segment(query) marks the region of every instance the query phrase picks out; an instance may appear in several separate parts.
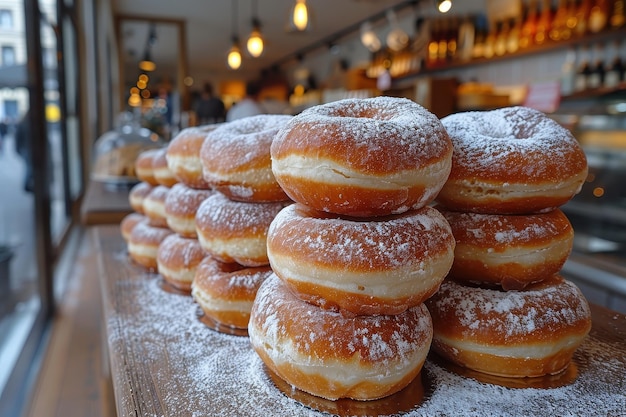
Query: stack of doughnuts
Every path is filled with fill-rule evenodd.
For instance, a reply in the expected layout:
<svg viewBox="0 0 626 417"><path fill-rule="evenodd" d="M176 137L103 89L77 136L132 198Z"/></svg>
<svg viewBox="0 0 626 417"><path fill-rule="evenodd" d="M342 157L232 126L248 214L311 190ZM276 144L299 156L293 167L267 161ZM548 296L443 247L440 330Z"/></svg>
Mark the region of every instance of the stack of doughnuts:
<svg viewBox="0 0 626 417"><path fill-rule="evenodd" d="M437 293L426 302L432 316L434 329L433 350L454 363L479 372L506 377L532 377L559 373L567 367L575 351L591 329L590 311L586 300L578 288L558 274L572 250L574 232L567 218L559 208L579 191L587 175L586 158L579 144L569 131L539 111L523 107L510 107L492 111L457 113L441 119L454 145L451 174L436 199L437 207L449 222L456 242L454 262L447 278Z"/></svg>
<svg viewBox="0 0 626 417"><path fill-rule="evenodd" d="M309 108L293 118L278 134L271 147L272 172L284 191L296 203L283 208L271 223L267 237L267 254L274 274L261 285L254 302L248 330L252 346L269 369L289 384L307 393L332 400L340 398L372 400L396 393L409 384L420 372L431 344L432 322L424 301L435 293L452 265L454 249L454 239L448 223L438 211L428 206L443 186L451 167L452 145L439 119L421 106L407 99L379 97L371 99L349 99Z"/></svg>
<svg viewBox="0 0 626 417"><path fill-rule="evenodd" d="M273 219L283 208L291 203L276 181L271 170L270 147L277 133L293 116L259 115L222 124L207 134L199 150L199 167L195 170L201 173L202 181L213 190L211 195L204 199L198 207L195 216L195 229L199 244L208 255L198 268L192 284L192 297L204 313L203 321L216 330L239 335L246 335L251 308L259 286L271 273L266 247L267 231Z"/></svg>

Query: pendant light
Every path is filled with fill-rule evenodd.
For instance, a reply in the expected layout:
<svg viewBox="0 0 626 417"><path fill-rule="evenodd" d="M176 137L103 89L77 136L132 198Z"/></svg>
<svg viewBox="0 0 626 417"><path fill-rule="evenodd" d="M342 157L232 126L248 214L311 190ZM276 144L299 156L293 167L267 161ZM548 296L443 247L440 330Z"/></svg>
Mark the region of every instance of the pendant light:
<svg viewBox="0 0 626 417"><path fill-rule="evenodd" d="M241 66L242 57L241 56L241 52L239 46L239 39L237 33L238 32L237 27L237 5L238 1L236 0L231 1L232 7L232 29L233 27L232 45L228 53L227 61L228 65L231 69L236 70Z"/></svg>
<svg viewBox="0 0 626 417"><path fill-rule="evenodd" d="M249 37L247 41L247 49L250 55L255 58L260 56L263 52L264 46L264 42L260 30L261 25L259 20L257 14L256 0L252 0L252 30Z"/></svg>
<svg viewBox="0 0 626 417"><path fill-rule="evenodd" d="M301 31L305 31L309 26L309 12L308 7L305 0L296 0L291 15L290 23L296 30Z"/></svg>
<svg viewBox="0 0 626 417"><path fill-rule="evenodd" d="M437 0L437 7L438 11L442 13L446 13L451 9L452 5L452 1L450 0Z"/></svg>
<svg viewBox="0 0 626 417"><path fill-rule="evenodd" d="M386 14L389 22L392 29L388 34L386 39L388 47L393 51L397 52L403 49L408 46L409 40L409 36L405 31L401 29L398 23L397 17L395 13L392 9L389 9Z"/></svg>
<svg viewBox="0 0 626 417"><path fill-rule="evenodd" d="M361 41L364 46L371 52L377 52L382 47L381 42L377 35L374 31L371 23L367 21L361 25L360 36Z"/></svg>

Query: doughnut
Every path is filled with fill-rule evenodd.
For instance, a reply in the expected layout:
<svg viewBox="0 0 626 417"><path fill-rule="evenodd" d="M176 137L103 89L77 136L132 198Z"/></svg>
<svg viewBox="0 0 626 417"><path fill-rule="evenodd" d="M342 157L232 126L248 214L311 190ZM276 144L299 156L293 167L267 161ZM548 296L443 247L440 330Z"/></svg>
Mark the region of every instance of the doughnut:
<svg viewBox="0 0 626 417"><path fill-rule="evenodd" d="M301 299L327 309L341 309L354 314L397 314L421 303L436 291L448 272L453 262L454 250L454 238L447 222L438 211L428 206L400 214L374 218L351 218L317 211L297 203L283 209L275 218L268 231L267 244L268 257L273 270Z"/></svg>
<svg viewBox="0 0 626 417"><path fill-rule="evenodd" d="M528 284L544 280L559 272L569 256L573 247L574 233L572 226L565 214L559 208L546 213L523 215L504 215L455 212L440 210L451 227L456 243L454 261L448 277L460 282L501 286L503 290L522 289Z"/></svg>
<svg viewBox="0 0 626 417"><path fill-rule="evenodd" d="M246 266L261 266L269 264L266 245L268 228L276 215L287 203L280 202L270 203L250 203L235 201L230 199L220 192L216 192L201 203L196 213L196 229L199 242L206 251L221 262L230 263L234 262Z"/></svg>
<svg viewBox="0 0 626 417"><path fill-rule="evenodd" d="M149 221L144 221L138 223L132 230L128 241L127 248L131 259L140 265L151 271L156 272L158 267L157 260L157 254L159 246L164 239L174 232L166 228L155 227L150 225Z"/></svg>
<svg viewBox="0 0 626 417"><path fill-rule="evenodd" d="M234 328L247 329L253 303L258 289L262 283L272 272L270 266L247 267L234 263L224 263L208 256L198 266L192 285L192 297L206 315L220 324Z"/></svg>
<svg viewBox="0 0 626 417"><path fill-rule="evenodd" d="M225 124L209 133L201 148L200 154L203 170L203 177L213 188L225 194L231 199L248 202L271 202L288 200L287 196L276 181L272 172L270 152L270 146L280 128L286 125L293 116L285 115L273 115L263 114L244 118Z"/></svg>
<svg viewBox="0 0 626 417"><path fill-rule="evenodd" d="M123 239L128 242L131 232L135 225L142 221L145 221L147 218L143 215L139 213L133 212L125 216L120 223L120 229Z"/></svg>
<svg viewBox="0 0 626 417"><path fill-rule="evenodd" d="M281 279L273 273L260 287L252 308L248 331L251 345L269 369L296 388L314 395L332 400L340 398L350 398L358 400L371 400L384 397L399 391L411 382L420 372L431 344L433 331L430 315L424 304L419 305L396 315L364 315L347 317L338 312L323 309L302 300L292 293Z"/></svg>
<svg viewBox="0 0 626 417"><path fill-rule="evenodd" d="M347 99L308 108L294 118L279 132L271 146L272 169L276 179L291 199L321 211L364 217L397 214L424 206L433 201L449 175L453 150L451 142L439 119L420 105L408 99L387 97L377 97L369 99Z"/></svg>
<svg viewBox="0 0 626 417"><path fill-rule="evenodd" d="M155 179L158 184L163 186L170 187L177 183L178 181L174 176L170 169L169 169L166 157L167 148L160 148L157 152L153 159L153 174Z"/></svg>
<svg viewBox="0 0 626 417"><path fill-rule="evenodd" d="M154 186L159 185L154 175L153 162L155 157L159 151L159 148L152 148L143 151L138 155L135 161L135 171L137 176L140 181L146 182Z"/></svg>
<svg viewBox="0 0 626 417"><path fill-rule="evenodd" d="M436 201L450 210L495 214L520 214L549 211L564 204L579 192L587 176L587 161L581 146L568 130L537 110L517 106L482 112L468 112L449 115L442 119L452 141L454 149L451 173Z"/></svg>
<svg viewBox="0 0 626 417"><path fill-rule="evenodd" d="M507 377L532 377L560 373L568 366L575 351L591 329L591 316L588 303L580 291L575 285L557 274L546 280L529 285L523 290L504 291L463 285L451 280L444 281L437 293L425 302L432 316L434 329L433 350L441 356L460 366L488 374Z"/></svg>
<svg viewBox="0 0 626 417"><path fill-rule="evenodd" d="M167 187L157 184L143 200L143 212L148 218L151 225L157 227L168 227L165 211L165 201L170 189Z"/></svg>
<svg viewBox="0 0 626 417"><path fill-rule="evenodd" d="M143 206L143 202L145 198L152 190L154 186L146 182L142 181L134 185L131 189L129 193L129 202L133 210L138 213L143 214L144 212Z"/></svg>
<svg viewBox="0 0 626 417"><path fill-rule="evenodd" d="M215 192L211 190L196 189L191 188L182 183L177 183L170 189L165 200L165 214L168 227L175 232L184 237L193 238L197 238L195 219L196 213L199 206L204 200Z"/></svg>
<svg viewBox="0 0 626 417"><path fill-rule="evenodd" d="M169 169L177 179L179 181L192 188L201 189L209 189L210 187L206 181L202 178L202 164L200 158L200 150L208 132L216 128L219 124L196 127L189 127L181 130L170 142L167 148L166 157Z"/></svg>
<svg viewBox="0 0 626 417"><path fill-rule="evenodd" d="M157 253L157 264L159 273L167 283L179 290L187 292L191 292L191 285L195 275L197 267L200 263L207 255L196 239L186 238L173 233L168 236L160 243Z"/></svg>

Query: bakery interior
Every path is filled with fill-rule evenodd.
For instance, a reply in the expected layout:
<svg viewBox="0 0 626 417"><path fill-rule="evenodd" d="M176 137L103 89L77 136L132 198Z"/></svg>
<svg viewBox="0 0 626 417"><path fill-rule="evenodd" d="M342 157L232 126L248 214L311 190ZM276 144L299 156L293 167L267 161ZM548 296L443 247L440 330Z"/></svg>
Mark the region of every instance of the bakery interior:
<svg viewBox="0 0 626 417"><path fill-rule="evenodd" d="M532 106L571 131L585 152L589 173L579 193L561 207L575 231L572 249L560 273L579 287L586 299L608 319L598 326L611 341L626 339L626 179L626 9L622 0L344 0L181 0L174 2L162 0L7 0L0 3L0 173L0 416L113 416L132 411L134 415L226 415L240 406L240 415L260 415L250 401L197 399L189 393L189 409L180 404L186 394L171 366L161 375L158 363L127 362L141 346L140 336L112 334L120 307L134 312L132 300L111 298L111 272L123 287L122 277L133 273L120 249L119 222L132 211L128 194L138 181L133 166L139 151L167 146L181 131L202 124L195 109L206 83L230 111L246 96L246 84L254 83L259 89L258 100L266 113L296 115L308 108L340 100L386 96L407 98L423 106L439 118L465 111L486 111L509 106ZM316 409L340 415L347 410L338 405L312 403L301 409L277 406L276 415L289 412L318 416ZM261 51L248 52L245 42L255 30L262 37ZM419 406L405 412L392 407L379 414L419 415ZM618 354L616 374L626 375L624 348ZM294 11L307 7L307 22L294 19ZM626 406L625 395L610 397L623 410ZM442 408L437 415L459 415ZM192 409L207 404L215 409ZM138 396L138 387L149 391Z"/></svg>

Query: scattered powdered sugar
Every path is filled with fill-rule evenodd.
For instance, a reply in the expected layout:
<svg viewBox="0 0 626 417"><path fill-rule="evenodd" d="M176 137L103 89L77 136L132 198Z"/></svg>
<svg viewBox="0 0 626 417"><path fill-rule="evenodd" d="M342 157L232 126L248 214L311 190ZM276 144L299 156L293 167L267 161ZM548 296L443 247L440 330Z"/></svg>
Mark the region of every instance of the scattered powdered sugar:
<svg viewBox="0 0 626 417"><path fill-rule="evenodd" d="M148 410L141 415L170 416L202 416L209 415L232 416L322 416L327 414L315 411L290 398L276 387L266 373L262 362L250 346L249 338L218 333L208 328L197 319L197 307L190 297L165 292L159 285L159 276L154 274L142 274L131 281L120 281L117 286L132 303L132 308L118 308L108 312L107 328L112 355L125 363L113 368L114 380L122 384L126 383L125 377L133 381L132 389L147 398L136 403L137 408L146 407L158 397L156 412ZM624 347L589 337L578 350L575 357L579 374L573 383L561 387L548 389L524 388L507 388L460 376L445 369L428 359L423 370L433 386L423 402L410 411L398 415L409 417L436 416L488 416L492 417L518 415L549 416L626 416L626 363ZM128 368L129 362L144 368L144 373ZM123 262L126 256L113 257Z"/></svg>

